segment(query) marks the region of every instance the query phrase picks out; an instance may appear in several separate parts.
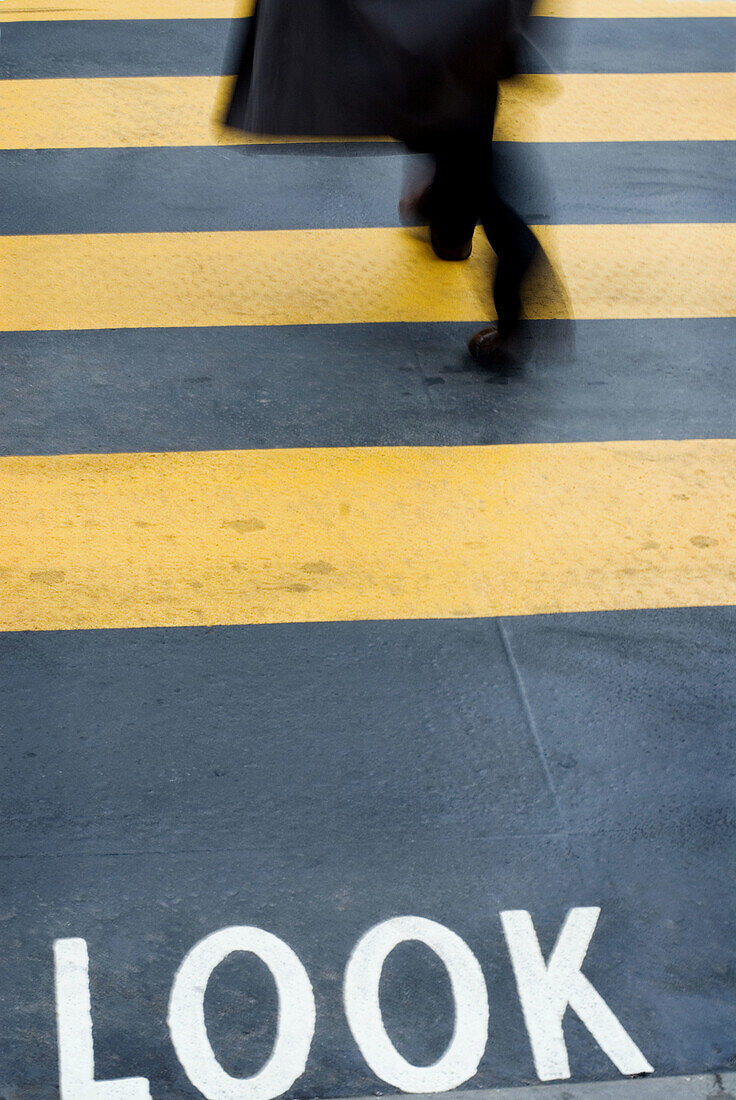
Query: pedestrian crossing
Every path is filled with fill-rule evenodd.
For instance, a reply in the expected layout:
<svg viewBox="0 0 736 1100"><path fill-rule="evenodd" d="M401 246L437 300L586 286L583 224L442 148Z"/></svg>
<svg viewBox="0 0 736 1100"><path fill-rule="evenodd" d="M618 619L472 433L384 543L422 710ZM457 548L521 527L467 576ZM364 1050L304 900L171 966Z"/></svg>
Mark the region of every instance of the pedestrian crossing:
<svg viewBox="0 0 736 1100"><path fill-rule="evenodd" d="M21 191L24 202L0 207L0 235L199 232L214 231L397 228L400 223L396 200L407 162L396 145L330 145L330 156L318 145L285 152L279 148L224 149L216 157L209 147L145 149L132 154L124 149L12 151L0 157L0 189ZM730 168L732 144L707 142L547 143L538 146L500 145L496 154L502 188L527 220L538 225L728 224L736 199L736 186ZM85 203L78 202L78 179L85 180Z"/></svg>
<svg viewBox="0 0 736 1100"><path fill-rule="evenodd" d="M230 0L154 0L151 4L138 0L88 0L86 7L55 7L46 0L11 0L3 9L3 22L39 20L45 22L59 20L179 19L248 17L254 8L252 0L235 3ZM736 14L734 0L542 0L536 10L537 15L564 18L598 18L707 17L711 16L732 17Z"/></svg>
<svg viewBox="0 0 736 1100"><path fill-rule="evenodd" d="M156 18L155 9L150 18L97 20L83 17L47 22L5 23L0 63L0 78L27 79L169 76L210 76L233 75L237 61L236 44L242 35L241 22L215 18ZM610 73L614 74L723 72L731 69L736 43L736 23L726 17L692 18L563 18L533 16L519 56L520 73Z"/></svg>
<svg viewBox="0 0 736 1100"><path fill-rule="evenodd" d="M0 244L0 258L11 279L2 327L5 331L230 325L349 324L353 323L471 321L491 312L488 278L490 250L479 243L472 263L450 267L426 255L425 237L395 228L188 233L43 235L5 238ZM529 319L566 319L572 313L580 319L732 316L736 293L736 272L730 261L736 242L734 225L718 224L535 226L547 253L560 258L565 274L567 293L550 285L542 273L529 286L526 309ZM191 271L199 273L195 286L191 284Z"/></svg>
<svg viewBox="0 0 736 1100"><path fill-rule="evenodd" d="M0 80L4 119L0 149L89 148L284 144L283 140L244 135L237 131L222 129L221 121L233 81L210 76L186 77L150 77ZM503 142L537 142L733 140L736 135L736 87L728 73L658 74L598 74L528 75L501 93L496 134ZM302 137L290 140L304 145Z"/></svg>
<svg viewBox="0 0 736 1100"><path fill-rule="evenodd" d="M564 285L529 288L530 358L524 371L488 375L466 360L466 338L491 317L489 249L478 233L468 264L442 264L429 250L425 230L400 228L394 206L406 156L379 134L371 141L248 138L220 126L233 78L214 69L235 13L232 0L92 0L82 9L40 0L2 0L0 50L0 362L0 500L0 634L8 687L8 831L0 853L7 875L0 910L12 949L0 949L0 1027L9 1038L0 1080L44 1098L58 1081L48 960L54 938L89 939L99 1077L145 1074L156 1100L197 1096L165 1043L165 992L184 949L224 924L262 924L298 946L322 1000L333 1000L346 943L384 916L421 910L475 937L495 994L494 1039L470 1087L534 1082L534 1066L485 910L534 908L550 946L569 906L602 904L604 946L590 964L657 1073L717 1072L732 1057L734 1012L724 989L732 841L725 728L736 586L736 428L730 346L736 291L731 144L736 138L736 84L724 61L736 0L541 0L535 16L571 29L571 48L535 61L503 91L497 133L517 203L558 265ZM362 1096L387 1087L364 1066L333 1011L291 1096ZM245 1029L256 1061L229 1054L231 1074L247 1077L270 1042L267 1017L228 1011L235 993L226 974L207 1012L217 1051L240 1050ZM413 1038L403 991L391 1024L417 1063L439 1058L448 1010L422 978L427 1015ZM582 1030L568 1034L573 1076L599 1082L612 1068ZM532 340L573 315L578 345L555 361ZM169 35L176 57L157 59Z"/></svg>
<svg viewBox="0 0 736 1100"><path fill-rule="evenodd" d="M11 577L0 629L38 630L397 619L432 619L736 603L734 521L721 507L730 493L736 456L736 441L523 445L489 448L350 448L0 459L0 484L11 551L5 561Z"/></svg>

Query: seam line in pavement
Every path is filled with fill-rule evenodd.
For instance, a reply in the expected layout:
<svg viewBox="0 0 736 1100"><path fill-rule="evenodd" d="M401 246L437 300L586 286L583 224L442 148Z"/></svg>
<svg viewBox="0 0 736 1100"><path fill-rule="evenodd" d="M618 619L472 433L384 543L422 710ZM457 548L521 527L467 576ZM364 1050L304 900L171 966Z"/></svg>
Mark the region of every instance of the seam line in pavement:
<svg viewBox="0 0 736 1100"><path fill-rule="evenodd" d="M514 680L524 713L545 778L546 783L552 797L558 817L562 825L561 834L569 840L569 833L566 818L553 781L546 756L543 749L526 688L507 633L502 617L498 617L496 621L497 627L502 643Z"/></svg>

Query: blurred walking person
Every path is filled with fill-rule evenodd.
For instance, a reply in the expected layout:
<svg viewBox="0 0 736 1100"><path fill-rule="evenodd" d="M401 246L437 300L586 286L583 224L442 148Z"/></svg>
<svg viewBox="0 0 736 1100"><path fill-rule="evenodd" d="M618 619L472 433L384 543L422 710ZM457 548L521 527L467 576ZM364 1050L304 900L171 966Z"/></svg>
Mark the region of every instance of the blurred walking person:
<svg viewBox="0 0 736 1100"><path fill-rule="evenodd" d="M474 358L490 364L508 359L521 315L523 279L541 250L534 234L520 217L499 195L495 184L492 140L499 81L517 72L517 56L532 0L258 0L245 43L226 124L248 132L272 136L359 137L386 135L403 142L410 150L431 156L434 178L419 194L404 196L401 206L404 219L428 221L433 249L442 260L459 261L470 256L474 231L479 220L498 259L493 288L498 322L476 333L469 345Z"/></svg>

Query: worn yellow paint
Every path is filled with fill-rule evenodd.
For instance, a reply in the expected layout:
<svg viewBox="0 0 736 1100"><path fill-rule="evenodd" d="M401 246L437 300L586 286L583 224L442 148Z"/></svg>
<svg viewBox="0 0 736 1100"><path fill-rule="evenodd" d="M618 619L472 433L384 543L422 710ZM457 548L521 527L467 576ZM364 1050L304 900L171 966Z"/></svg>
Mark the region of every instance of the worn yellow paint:
<svg viewBox="0 0 736 1100"><path fill-rule="evenodd" d="M534 15L551 17L572 18L620 18L733 17L736 13L736 3L732 0L542 0L534 8Z"/></svg>
<svg viewBox="0 0 736 1100"><path fill-rule="evenodd" d="M0 148L70 148L270 144L269 140L224 129L220 123L232 85L232 78L202 77L136 77L17 80L0 81L2 116ZM503 86L497 126L497 139L511 141L604 141L727 140L736 138L736 79L729 73L591 74L536 75L519 78Z"/></svg>
<svg viewBox="0 0 736 1100"><path fill-rule="evenodd" d="M68 0L6 0L0 0L0 22L29 21L179 19L231 18L235 16L247 16L253 13L254 0L84 0L82 5L75 6ZM723 4L729 0L718 0ZM709 4L715 0L706 0Z"/></svg>
<svg viewBox="0 0 736 1100"><path fill-rule="evenodd" d="M140 0L85 0L84 6L71 6L69 0L1 0L0 5L0 22L67 20L228 18L251 15L254 5L253 0ZM730 17L736 14L736 2L732 0L543 0L535 9L535 14L563 18L703 17L708 16Z"/></svg>
<svg viewBox="0 0 736 1100"><path fill-rule="evenodd" d="M0 630L29 630L479 616L736 603L736 440L701 440L464 447L322 449L0 458L3 569L0 573Z"/></svg>
<svg viewBox="0 0 736 1100"><path fill-rule="evenodd" d="M252 144L254 139L223 127L221 122L233 83L232 79L213 76L179 77L155 77L134 77L38 79L0 81L0 102L2 106L0 148L72 148L229 145ZM269 143L268 139L258 138L256 144Z"/></svg>
<svg viewBox="0 0 736 1100"><path fill-rule="evenodd" d="M232 325L236 326L333 323L475 321L490 315L490 250L478 231L473 257L467 264L446 264L434 257L421 231L395 228L355 228L349 229L141 234L47 235L0 237L0 267L5 283L0 301L0 329L6 331ZM732 313L736 302L736 225L546 225L535 229L551 255L558 257L574 315L580 319L723 316ZM528 285L527 312L530 318L567 317L570 312L568 298L541 276Z"/></svg>
<svg viewBox="0 0 736 1100"><path fill-rule="evenodd" d="M552 142L728 140L736 139L736 78L731 73L665 73L661 74L576 74L525 76L501 85L497 140Z"/></svg>

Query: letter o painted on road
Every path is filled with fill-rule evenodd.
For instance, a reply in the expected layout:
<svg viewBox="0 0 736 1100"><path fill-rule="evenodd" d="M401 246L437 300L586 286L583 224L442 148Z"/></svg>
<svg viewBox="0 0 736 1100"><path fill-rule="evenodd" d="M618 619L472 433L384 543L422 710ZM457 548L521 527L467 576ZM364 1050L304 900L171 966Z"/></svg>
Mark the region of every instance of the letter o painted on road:
<svg viewBox="0 0 736 1100"><path fill-rule="evenodd" d="M480 965L467 944L456 934L444 926L425 918L405 916L388 920L376 926L363 936L352 953L345 972L344 995L346 1016L353 1035L369 1067L379 1078L406 1092L433 1093L457 1088L476 1073L487 1044L489 1016L487 988ZM428 946L444 963L450 979L455 1005L455 1024L453 1037L442 1057L430 1066L415 1066L400 1055L386 1032L380 1007L379 984L385 960L394 948L404 941L419 941Z"/></svg>
<svg viewBox="0 0 736 1100"><path fill-rule="evenodd" d="M312 987L305 968L290 947L277 937L256 927L238 926L220 930L202 940L187 954L174 979L169 1005L168 1024L175 1051L190 1081L209 1100L272 1100L288 1090L305 1069L315 1028L315 1003ZM204 998L212 970L233 952L249 952L258 956L270 970L277 986L279 1009L276 1041L270 1057L258 1073L248 1078L234 1078L225 1072L215 1058L207 1033L204 1012Z"/></svg>

